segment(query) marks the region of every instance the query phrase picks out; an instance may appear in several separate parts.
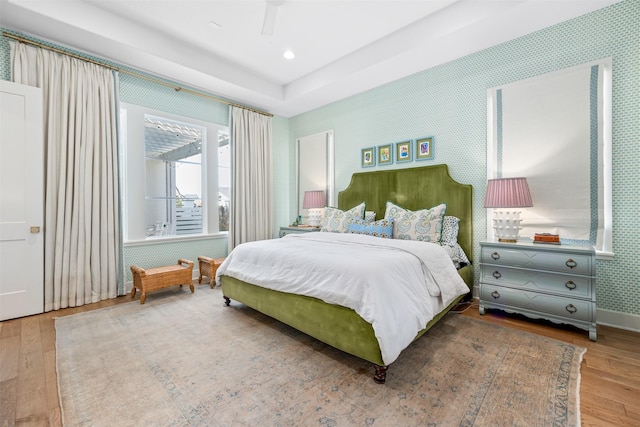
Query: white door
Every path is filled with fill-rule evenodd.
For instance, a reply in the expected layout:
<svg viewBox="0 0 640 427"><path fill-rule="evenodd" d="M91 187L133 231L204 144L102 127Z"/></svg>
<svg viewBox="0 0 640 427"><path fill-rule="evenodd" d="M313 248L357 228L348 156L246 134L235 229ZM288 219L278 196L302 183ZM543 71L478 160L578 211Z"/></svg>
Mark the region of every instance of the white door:
<svg viewBox="0 0 640 427"><path fill-rule="evenodd" d="M0 321L44 312L44 290L43 273L44 269L43 196L43 167L42 98L42 89L0 80Z"/></svg>

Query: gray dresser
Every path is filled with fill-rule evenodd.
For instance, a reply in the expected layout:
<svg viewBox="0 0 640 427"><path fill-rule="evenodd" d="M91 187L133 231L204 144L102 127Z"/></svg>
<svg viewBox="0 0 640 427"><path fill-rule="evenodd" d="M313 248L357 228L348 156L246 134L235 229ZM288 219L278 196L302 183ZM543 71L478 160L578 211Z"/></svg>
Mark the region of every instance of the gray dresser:
<svg viewBox="0 0 640 427"><path fill-rule="evenodd" d="M513 313L519 313L529 317L545 319L557 323L570 324L589 331L589 338L594 341L597 337L596 330L595 254L592 247L558 245L536 244L528 242L509 243L489 242L480 242L481 249L480 268L480 314L484 314L486 309L496 308Z"/></svg>

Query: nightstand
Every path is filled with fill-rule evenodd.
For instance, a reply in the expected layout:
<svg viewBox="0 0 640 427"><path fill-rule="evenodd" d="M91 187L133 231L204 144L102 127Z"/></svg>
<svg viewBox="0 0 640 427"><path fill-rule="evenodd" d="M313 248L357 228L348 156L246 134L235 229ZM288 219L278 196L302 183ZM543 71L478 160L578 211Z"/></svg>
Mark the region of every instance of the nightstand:
<svg viewBox="0 0 640 427"><path fill-rule="evenodd" d="M496 308L513 313L519 313L531 318L541 318L557 323L569 324L589 331L589 338L595 342L597 337L596 330L595 251L592 247L558 245L536 244L529 242L508 243L492 242L480 242L481 249L480 266L480 314L484 314L486 309Z"/></svg>
<svg viewBox="0 0 640 427"><path fill-rule="evenodd" d="M311 232L316 232L320 231L320 227L304 227L292 226L288 226L286 227L280 227L279 236L279 237L283 237L288 234L304 233Z"/></svg>

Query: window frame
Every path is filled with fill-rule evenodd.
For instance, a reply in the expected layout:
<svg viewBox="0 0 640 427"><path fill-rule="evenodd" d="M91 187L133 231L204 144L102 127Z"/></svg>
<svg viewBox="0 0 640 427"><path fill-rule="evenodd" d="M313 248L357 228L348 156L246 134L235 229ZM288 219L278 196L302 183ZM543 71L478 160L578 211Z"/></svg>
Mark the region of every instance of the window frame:
<svg viewBox="0 0 640 427"><path fill-rule="evenodd" d="M602 162L602 170L597 175L598 182L602 187L600 195L602 199L602 208L601 219L602 223L601 236L597 241L595 246L597 259L613 259L612 204L612 107L612 58L604 58L598 60L566 68L488 89L487 94L487 178L496 178L501 171L502 144L516 145L524 142L509 139L508 137L502 138L502 131L505 126L499 119L502 115L498 100L499 91L522 85L529 85L535 87L565 76L577 71L582 72L590 72L594 66L600 67L597 86L591 88L592 94L597 90L597 115L598 125L595 132L591 130L592 135L597 135L597 143ZM526 123L517 123L522 129L529 129L530 134L540 138L545 136L537 134L540 126L535 126L538 118L534 116ZM493 239L492 215L490 208L487 213L487 238ZM540 159L534 159L528 154L527 162L539 162L543 164L545 158L549 157L549 152L543 152ZM585 170L593 166L588 162L584 166ZM595 212L592 207L591 216ZM590 102L595 102L593 96Z"/></svg>
<svg viewBox="0 0 640 427"><path fill-rule="evenodd" d="M194 240L228 234L228 231L219 231L218 204L219 179L218 172L218 132L229 132L228 126L178 115L133 104L120 103L120 172L121 186L123 243L128 244ZM206 138L202 145L202 184L203 230L202 234L156 236L146 237L145 203L146 199L145 183L146 179L145 166L144 115L150 115L175 121L189 123L206 129ZM214 203L215 208L210 208L210 203Z"/></svg>

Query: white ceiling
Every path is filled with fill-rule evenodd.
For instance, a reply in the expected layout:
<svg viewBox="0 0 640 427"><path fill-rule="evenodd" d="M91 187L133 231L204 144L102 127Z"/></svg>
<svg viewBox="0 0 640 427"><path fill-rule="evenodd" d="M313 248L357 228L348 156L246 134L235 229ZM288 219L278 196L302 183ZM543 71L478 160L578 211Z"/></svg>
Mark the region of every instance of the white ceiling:
<svg viewBox="0 0 640 427"><path fill-rule="evenodd" d="M287 0L277 7L273 35L261 35L267 0L0 0L0 23L3 27L22 32L167 78L287 118L420 71L615 3L621 0L368 0ZM285 60L282 55L289 48L297 54L295 60Z"/></svg>

